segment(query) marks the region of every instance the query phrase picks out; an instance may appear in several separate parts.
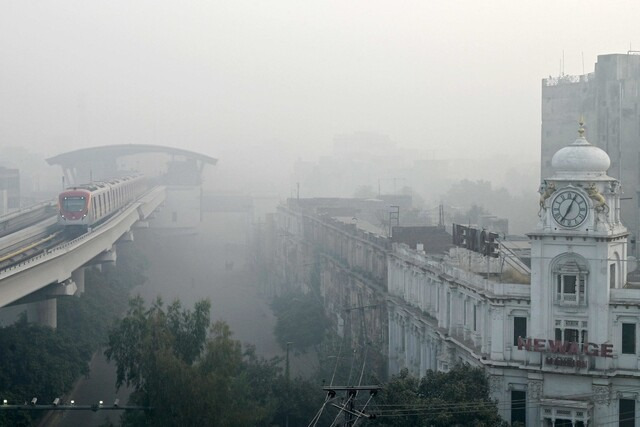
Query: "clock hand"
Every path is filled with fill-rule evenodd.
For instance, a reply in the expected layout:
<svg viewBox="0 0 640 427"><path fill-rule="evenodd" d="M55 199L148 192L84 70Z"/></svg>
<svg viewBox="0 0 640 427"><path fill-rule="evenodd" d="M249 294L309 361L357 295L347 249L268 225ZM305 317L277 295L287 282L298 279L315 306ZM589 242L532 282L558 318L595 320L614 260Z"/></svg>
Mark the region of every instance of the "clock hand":
<svg viewBox="0 0 640 427"><path fill-rule="evenodd" d="M575 202L577 195L574 195L569 206L565 212L565 213L561 219L561 221L565 221L564 220L568 214L571 210L571 209Z"/></svg>

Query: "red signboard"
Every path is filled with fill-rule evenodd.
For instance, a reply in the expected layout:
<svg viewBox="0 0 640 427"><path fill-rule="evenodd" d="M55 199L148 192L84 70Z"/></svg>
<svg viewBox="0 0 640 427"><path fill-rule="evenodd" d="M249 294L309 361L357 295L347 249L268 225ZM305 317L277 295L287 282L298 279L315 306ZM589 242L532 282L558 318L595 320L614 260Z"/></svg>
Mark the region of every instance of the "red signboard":
<svg viewBox="0 0 640 427"><path fill-rule="evenodd" d="M566 355L574 355L593 356L610 358L613 357L613 344L596 344L591 342L580 344L577 342L571 342L556 340L551 340L536 338L526 338L518 337L518 349L539 352L548 352Z"/></svg>

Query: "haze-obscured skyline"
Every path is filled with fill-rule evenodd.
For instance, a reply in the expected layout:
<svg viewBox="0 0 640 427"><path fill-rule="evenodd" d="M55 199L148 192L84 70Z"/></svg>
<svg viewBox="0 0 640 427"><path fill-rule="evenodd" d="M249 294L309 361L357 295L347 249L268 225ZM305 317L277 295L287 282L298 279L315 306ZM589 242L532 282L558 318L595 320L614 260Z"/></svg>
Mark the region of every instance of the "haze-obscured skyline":
<svg viewBox="0 0 640 427"><path fill-rule="evenodd" d="M488 1L482 2L410 1L406 2L354 1L349 2L253 1L202 2L136 1L91 2L62 0L54 2L34 1L5 1L0 6L0 139L2 146L21 146L50 155L77 148L107 144L133 143L171 145L194 150L216 157L235 152L249 156L254 149L289 158L307 158L331 151L334 135L368 131L386 134L401 147L431 151L435 157L484 157L506 153L538 162L540 139L540 82L543 77L559 75L564 50L564 73L581 74L591 72L598 54L625 53L631 47L640 50L637 22L640 4L629 1L604 4L596 1L534 2Z"/></svg>

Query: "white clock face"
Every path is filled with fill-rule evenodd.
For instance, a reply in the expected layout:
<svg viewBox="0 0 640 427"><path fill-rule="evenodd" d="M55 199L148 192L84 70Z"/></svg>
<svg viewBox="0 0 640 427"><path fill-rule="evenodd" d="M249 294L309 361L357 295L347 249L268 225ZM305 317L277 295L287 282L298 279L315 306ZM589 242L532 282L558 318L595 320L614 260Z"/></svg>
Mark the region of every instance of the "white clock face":
<svg viewBox="0 0 640 427"><path fill-rule="evenodd" d="M588 204L584 196L577 192L572 190L568 190L560 193L554 198L551 207L553 217L558 224L566 228L574 228L579 226L586 220L588 213Z"/></svg>

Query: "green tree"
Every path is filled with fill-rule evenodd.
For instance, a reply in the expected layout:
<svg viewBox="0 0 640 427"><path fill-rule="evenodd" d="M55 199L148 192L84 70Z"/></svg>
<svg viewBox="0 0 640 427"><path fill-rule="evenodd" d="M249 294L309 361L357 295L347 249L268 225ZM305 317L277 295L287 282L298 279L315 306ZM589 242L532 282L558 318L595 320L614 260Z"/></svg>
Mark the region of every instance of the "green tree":
<svg viewBox="0 0 640 427"><path fill-rule="evenodd" d="M428 371L426 376L420 379L410 376L405 369L385 385L376 399L380 415L373 424L383 426L495 426L506 425L499 416L495 402L489 398L488 379L483 369L461 364L445 373L441 372Z"/></svg>
<svg viewBox="0 0 640 427"><path fill-rule="evenodd" d="M124 245L118 248L121 255L117 266L107 266L101 273L94 269L85 269L85 293L79 297L57 298L57 315L58 326L56 330L50 328L28 323L25 316L14 324L0 329L0 395L10 403L23 403L36 397L39 403L49 403L56 397L61 397L71 389L80 376L88 374L88 363L92 355L106 340L108 327L127 307L128 293L131 288L144 282L145 261L136 250L135 245ZM24 411L0 411L0 425L34 425L44 412Z"/></svg>
<svg viewBox="0 0 640 427"><path fill-rule="evenodd" d="M282 424L288 415L292 425L306 424L320 404L321 394L312 394L307 390L318 390L299 379L289 382L282 375L282 358L267 359L257 357L252 347L243 348L239 341L234 340L229 325L220 321L209 327L209 304L206 300L196 303L193 310L183 309L178 301L165 308L160 298L147 309L139 296L132 299L126 316L111 329L106 354L108 359L116 361L118 386L125 384L135 388L129 402L151 408L148 412L128 412L123 418L123 425L144 426L203 425L212 426L270 426L276 421Z"/></svg>
<svg viewBox="0 0 640 427"><path fill-rule="evenodd" d="M18 322L10 326L0 329L0 366L6 368L0 370L0 396L13 404L21 404L35 397L41 402L49 403L70 389L77 378L82 374L88 373L86 354L62 333L47 327L27 323L25 315ZM40 414L0 411L0 425L30 425L33 419Z"/></svg>
<svg viewBox="0 0 640 427"><path fill-rule="evenodd" d="M292 291L275 298L272 303L272 308L277 320L275 328L275 335L280 345L285 349L288 342L292 343L293 348L303 352L312 346L316 346L322 342L329 324L321 300L312 292L307 294L297 291Z"/></svg>

